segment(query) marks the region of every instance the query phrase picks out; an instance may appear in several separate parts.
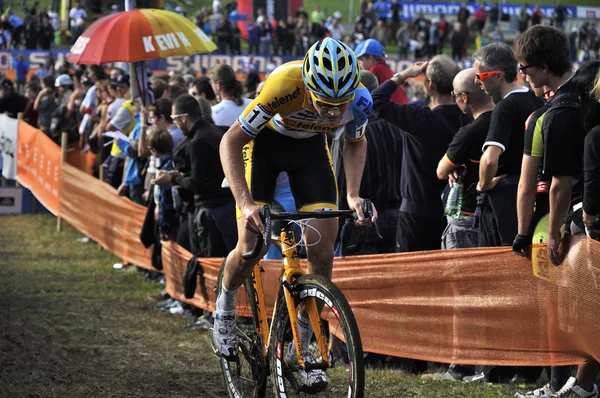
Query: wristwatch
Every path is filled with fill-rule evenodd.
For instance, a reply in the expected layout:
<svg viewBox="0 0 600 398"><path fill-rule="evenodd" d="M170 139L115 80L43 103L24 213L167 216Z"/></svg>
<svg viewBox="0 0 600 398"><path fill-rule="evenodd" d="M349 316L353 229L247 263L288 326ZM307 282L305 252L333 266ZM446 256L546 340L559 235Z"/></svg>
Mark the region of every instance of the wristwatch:
<svg viewBox="0 0 600 398"><path fill-rule="evenodd" d="M397 85L400 85L404 83L406 79L402 74L401 72L395 74L391 77L396 78L398 78L400 81L401 82Z"/></svg>

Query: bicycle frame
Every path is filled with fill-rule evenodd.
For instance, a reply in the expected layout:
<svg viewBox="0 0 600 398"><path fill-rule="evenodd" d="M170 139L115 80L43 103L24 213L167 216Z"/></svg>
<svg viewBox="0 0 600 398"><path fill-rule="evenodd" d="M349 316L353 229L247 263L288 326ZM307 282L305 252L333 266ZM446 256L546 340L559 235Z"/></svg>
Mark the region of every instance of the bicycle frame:
<svg viewBox="0 0 600 398"><path fill-rule="evenodd" d="M291 325L294 342L299 364L302 368L307 369L302 352L302 347L297 324L297 314L293 299L297 293L289 290L294 279L306 274L300 266L299 256L293 231L287 225L282 231L278 239L271 240L280 245L282 252L282 266L279 279L280 285L277 293L277 297L273 311L273 317L277 313L280 294L284 293ZM257 331L261 337L263 358L266 358L272 334L274 322L273 321L269 330L261 273L264 271L259 262L255 267L252 274L254 293L256 299L259 315ZM328 346L315 300L311 297L305 297L305 308L321 352L323 361L328 368L331 364L328 355Z"/></svg>

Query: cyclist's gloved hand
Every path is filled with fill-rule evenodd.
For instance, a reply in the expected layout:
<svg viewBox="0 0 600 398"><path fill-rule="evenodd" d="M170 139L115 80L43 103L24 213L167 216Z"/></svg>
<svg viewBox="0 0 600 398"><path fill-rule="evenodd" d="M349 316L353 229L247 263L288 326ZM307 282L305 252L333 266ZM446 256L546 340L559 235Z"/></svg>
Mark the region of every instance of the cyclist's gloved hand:
<svg viewBox="0 0 600 398"><path fill-rule="evenodd" d="M515 254L526 257L528 256L527 250L530 246L532 242L532 235L525 235L517 234L513 242L512 249Z"/></svg>

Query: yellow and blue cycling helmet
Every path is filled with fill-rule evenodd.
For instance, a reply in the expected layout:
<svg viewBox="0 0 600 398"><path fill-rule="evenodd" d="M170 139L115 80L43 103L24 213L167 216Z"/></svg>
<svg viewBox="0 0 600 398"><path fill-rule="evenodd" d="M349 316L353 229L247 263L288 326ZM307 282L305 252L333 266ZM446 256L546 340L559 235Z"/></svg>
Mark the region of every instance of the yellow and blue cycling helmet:
<svg viewBox="0 0 600 398"><path fill-rule="evenodd" d="M325 38L315 43L308 51L305 56L303 64L302 73L303 80L308 89L315 94L331 98L338 98L345 97L352 94L359 87L360 81L360 76L358 63L355 55L352 49L342 42L331 38Z"/></svg>

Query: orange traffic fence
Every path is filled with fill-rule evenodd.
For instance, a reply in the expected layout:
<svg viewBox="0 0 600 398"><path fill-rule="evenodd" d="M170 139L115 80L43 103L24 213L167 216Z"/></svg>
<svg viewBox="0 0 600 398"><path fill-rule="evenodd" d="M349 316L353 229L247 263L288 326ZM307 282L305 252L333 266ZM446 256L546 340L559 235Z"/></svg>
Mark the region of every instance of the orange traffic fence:
<svg viewBox="0 0 600 398"><path fill-rule="evenodd" d="M534 276L531 261L514 255L509 248L485 248L347 257L334 259L333 280L345 294L356 316L365 351L449 363L512 365L527 366L577 364L593 358L600 359L600 243L582 236L570 237L568 254L563 264L555 268L541 260L538 273L543 279ZM57 212L65 220L117 256L150 270L150 250L145 250L138 240L146 209L118 195L113 188L69 164L63 163L60 169ZM222 258L201 259L196 293L192 299L186 299L183 294L182 277L191 254L172 242L164 242L162 248L163 270L171 296L204 309L213 310L215 299L214 290ZM263 261L267 305L274 302L280 263L276 261ZM39 138L36 142L30 135L35 134L27 126L19 130L31 145L50 145ZM45 195L46 190L45 178L30 185L36 196Z"/></svg>

